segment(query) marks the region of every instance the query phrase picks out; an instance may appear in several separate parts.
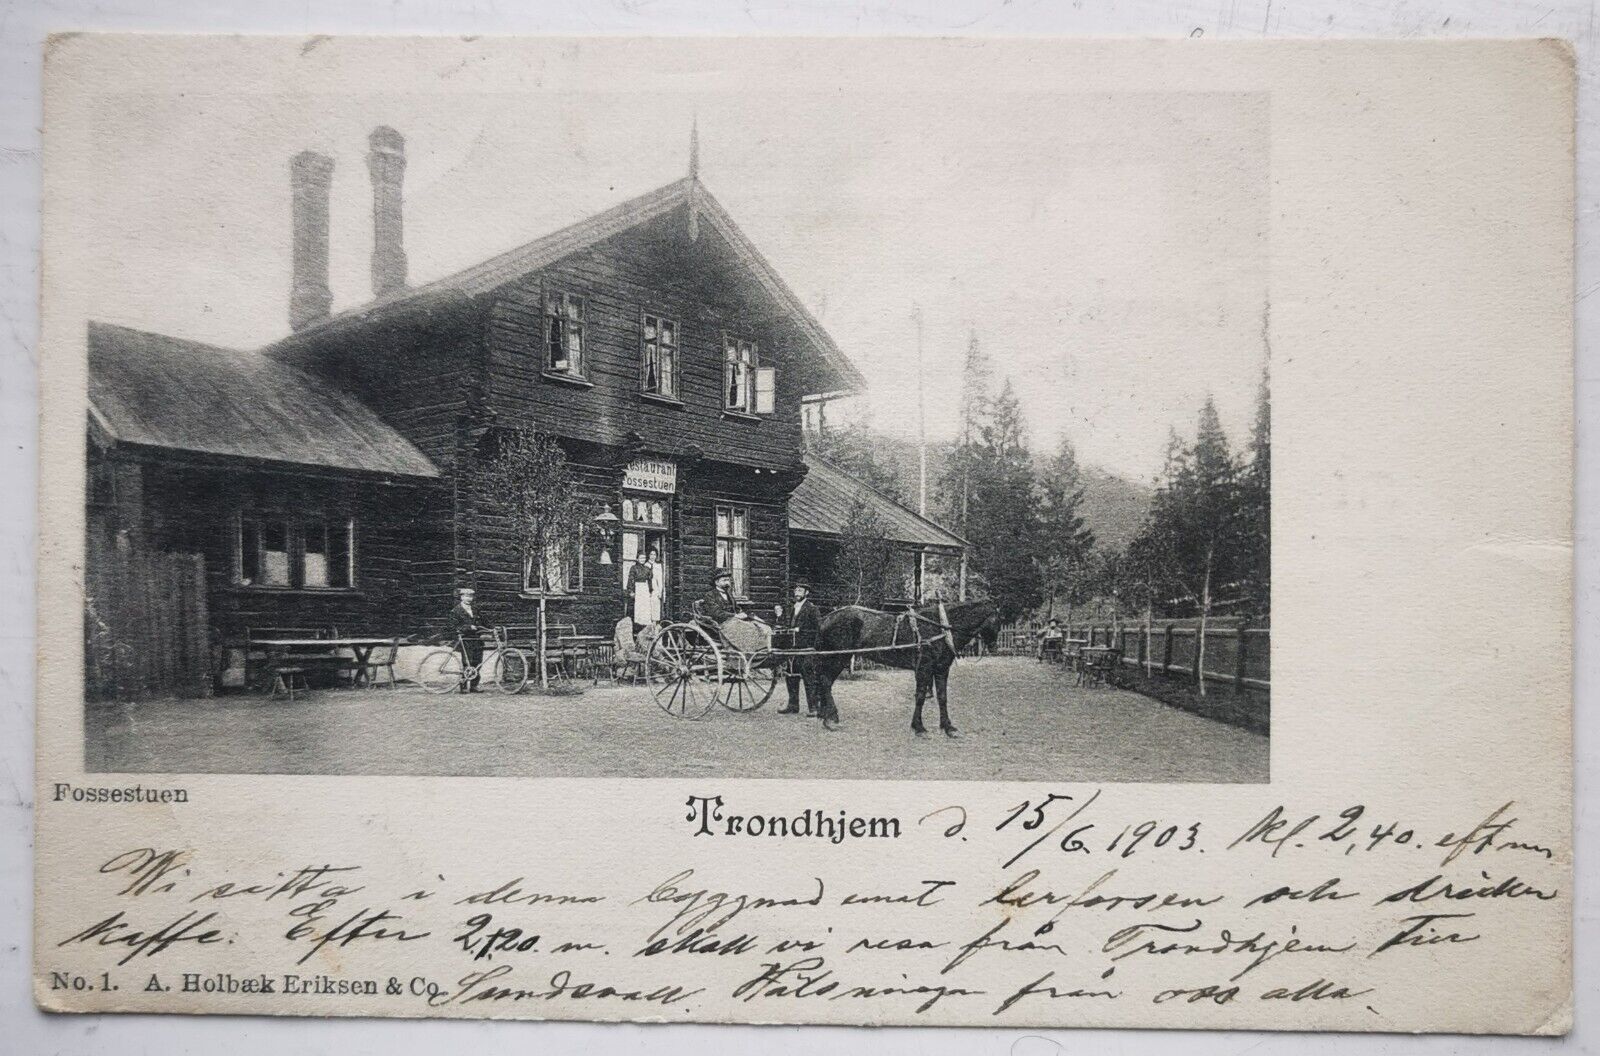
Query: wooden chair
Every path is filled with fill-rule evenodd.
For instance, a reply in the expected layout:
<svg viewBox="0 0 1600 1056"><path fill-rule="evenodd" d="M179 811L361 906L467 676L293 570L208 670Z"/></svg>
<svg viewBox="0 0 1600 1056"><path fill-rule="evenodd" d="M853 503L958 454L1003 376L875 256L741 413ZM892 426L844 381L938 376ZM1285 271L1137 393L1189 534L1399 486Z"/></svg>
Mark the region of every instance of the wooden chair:
<svg viewBox="0 0 1600 1056"><path fill-rule="evenodd" d="M552 624L546 623L546 662L552 681L568 682L582 677L587 654L579 644L561 641L577 634L577 626L570 624Z"/></svg>
<svg viewBox="0 0 1600 1056"><path fill-rule="evenodd" d="M1086 654L1080 670L1079 685L1110 687L1114 685L1121 662L1121 654L1119 650L1107 647L1098 647Z"/></svg>
<svg viewBox="0 0 1600 1056"><path fill-rule="evenodd" d="M293 663L279 662L271 665L272 684L268 696L275 699L281 690L286 693L292 703L295 698L296 683L299 683L298 688L304 691L310 691L305 676L306 668Z"/></svg>
<svg viewBox="0 0 1600 1056"><path fill-rule="evenodd" d="M646 675L646 655L634 635L632 617L625 616L617 622L614 628L610 667L612 680L617 683L626 678L636 686Z"/></svg>
<svg viewBox="0 0 1600 1056"><path fill-rule="evenodd" d="M358 684L364 679L370 688L378 685L377 676L380 669L387 672L387 686L392 689L397 688L397 681L394 670L400 643L399 639L394 639L389 644L376 647L369 653L366 664L355 663L352 678L353 684Z"/></svg>
<svg viewBox="0 0 1600 1056"><path fill-rule="evenodd" d="M576 626L571 624L557 624L547 622L545 628L545 666L552 685L572 679L575 670L578 666L576 654L579 650L570 643L564 644L558 639L576 634ZM539 651L539 634L537 625L512 625L499 628L498 633L506 644L523 650L528 654L536 674Z"/></svg>
<svg viewBox="0 0 1600 1056"><path fill-rule="evenodd" d="M614 641L590 642L585 647L584 665L590 677L592 685L597 685L603 680L615 683L615 666L613 660L615 653Z"/></svg>

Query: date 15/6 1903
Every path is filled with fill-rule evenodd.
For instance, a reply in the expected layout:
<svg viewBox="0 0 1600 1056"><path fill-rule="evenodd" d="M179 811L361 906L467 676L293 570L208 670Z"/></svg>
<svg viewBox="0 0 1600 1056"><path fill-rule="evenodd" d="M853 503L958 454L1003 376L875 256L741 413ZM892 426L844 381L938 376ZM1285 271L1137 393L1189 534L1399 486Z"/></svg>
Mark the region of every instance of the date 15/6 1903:
<svg viewBox="0 0 1600 1056"><path fill-rule="evenodd" d="M995 832L1012 831L1034 835L1006 860L1003 867L1010 867L1047 842L1055 841L1062 852L1073 854L1107 854L1126 859L1137 853L1193 851L1197 849L1201 831L1200 822L1166 822L1159 820L1148 820L1126 825L1113 834L1111 829L1083 819L1085 813L1102 794L1098 789L1085 798L1052 792L1039 799L1027 799L1011 808L995 827ZM938 815L956 812L959 818L944 830L945 837L957 836L966 823L965 808L953 807L934 812L921 819L925 822Z"/></svg>

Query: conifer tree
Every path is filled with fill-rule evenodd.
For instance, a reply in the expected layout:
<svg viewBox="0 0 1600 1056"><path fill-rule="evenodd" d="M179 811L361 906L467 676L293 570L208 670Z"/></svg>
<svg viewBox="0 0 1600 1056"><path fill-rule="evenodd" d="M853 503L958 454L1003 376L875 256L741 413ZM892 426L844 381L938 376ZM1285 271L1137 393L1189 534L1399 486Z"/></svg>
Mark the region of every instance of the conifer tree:
<svg viewBox="0 0 1600 1056"><path fill-rule="evenodd" d="M1065 600L1069 626L1073 609L1089 580L1090 558L1095 540L1081 513L1085 490L1080 467L1070 438L1063 437L1054 456L1041 467L1039 473L1041 573L1047 607L1046 618L1054 616L1058 600Z"/></svg>
<svg viewBox="0 0 1600 1056"><path fill-rule="evenodd" d="M1250 596L1249 611L1255 618L1270 614L1271 576L1271 523L1270 380L1269 369L1264 366L1258 391L1255 417L1248 452L1248 462L1241 472L1241 495L1245 532L1245 552L1242 571Z"/></svg>
<svg viewBox="0 0 1600 1056"><path fill-rule="evenodd" d="M902 504L907 504L907 489L898 470L880 456L881 447L870 424L863 414L851 416L842 426L831 427L813 437L811 448L814 452L891 499Z"/></svg>
<svg viewBox="0 0 1600 1056"><path fill-rule="evenodd" d="M949 456L943 481L943 520L959 534L971 538L968 529L976 466L985 430L991 421L993 369L974 331L970 336L963 363L961 395L955 441Z"/></svg>
<svg viewBox="0 0 1600 1056"><path fill-rule="evenodd" d="M1021 408L1008 379L990 410L989 419L974 450L969 483L966 536L972 544L972 567L1008 622L1036 608L1041 600L1039 513L1034 474Z"/></svg>
<svg viewBox="0 0 1600 1056"><path fill-rule="evenodd" d="M1199 615L1197 692L1205 696L1205 656L1209 623L1221 588L1238 584L1246 552L1247 526L1241 499L1240 468L1231 452L1213 400L1208 397L1200 412L1194 445L1184 446L1173 433L1148 521L1135 548L1154 591L1188 604Z"/></svg>

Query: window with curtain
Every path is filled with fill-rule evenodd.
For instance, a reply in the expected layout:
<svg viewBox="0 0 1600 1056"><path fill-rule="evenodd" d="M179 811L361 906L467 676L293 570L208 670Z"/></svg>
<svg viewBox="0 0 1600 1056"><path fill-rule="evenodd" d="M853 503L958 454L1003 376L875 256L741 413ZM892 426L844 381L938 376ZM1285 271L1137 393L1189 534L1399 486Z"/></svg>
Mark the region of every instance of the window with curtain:
<svg viewBox="0 0 1600 1056"><path fill-rule="evenodd" d="M341 588L349 586L351 581L351 557L349 520L306 521L301 529L304 542L302 582L305 587Z"/></svg>
<svg viewBox="0 0 1600 1056"><path fill-rule="evenodd" d="M585 298L565 291L555 290L547 293L545 301L546 335L546 371L582 377L584 369L585 333Z"/></svg>
<svg viewBox="0 0 1600 1056"><path fill-rule="evenodd" d="M535 555L528 555L524 562L524 592L536 595L557 596L579 593L583 587L582 533L578 532L566 539L553 542L547 546L541 560L535 561Z"/></svg>
<svg viewBox="0 0 1600 1056"><path fill-rule="evenodd" d="M742 413L755 414L755 377L759 355L757 345L752 341L727 335L725 339L723 392L725 409Z"/></svg>
<svg viewBox="0 0 1600 1056"><path fill-rule="evenodd" d="M644 393L678 399L678 349L680 336L678 324L673 320L646 312L643 317L641 380Z"/></svg>
<svg viewBox="0 0 1600 1056"><path fill-rule="evenodd" d="M347 517L292 516L242 511L238 517L235 544L235 582L242 586L270 588L349 589L355 585L354 545L355 520Z"/></svg>
<svg viewBox="0 0 1600 1056"><path fill-rule="evenodd" d="M726 569L731 573L733 594L740 598L748 598L749 536L748 509L740 506L720 506L715 507L715 560L717 569Z"/></svg>

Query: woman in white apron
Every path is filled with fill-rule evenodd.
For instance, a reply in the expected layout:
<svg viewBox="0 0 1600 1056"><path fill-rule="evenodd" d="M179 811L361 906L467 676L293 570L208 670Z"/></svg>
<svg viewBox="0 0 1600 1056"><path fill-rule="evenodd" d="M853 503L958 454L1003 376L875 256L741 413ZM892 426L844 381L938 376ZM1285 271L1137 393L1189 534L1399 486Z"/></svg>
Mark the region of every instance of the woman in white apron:
<svg viewBox="0 0 1600 1056"><path fill-rule="evenodd" d="M628 591L632 599L632 618L636 630L656 624L661 619L664 572L660 562L659 547L651 546L648 553L648 560L642 558L636 561L629 573Z"/></svg>

